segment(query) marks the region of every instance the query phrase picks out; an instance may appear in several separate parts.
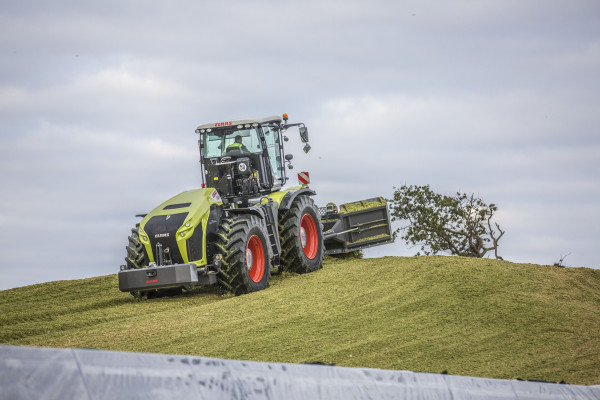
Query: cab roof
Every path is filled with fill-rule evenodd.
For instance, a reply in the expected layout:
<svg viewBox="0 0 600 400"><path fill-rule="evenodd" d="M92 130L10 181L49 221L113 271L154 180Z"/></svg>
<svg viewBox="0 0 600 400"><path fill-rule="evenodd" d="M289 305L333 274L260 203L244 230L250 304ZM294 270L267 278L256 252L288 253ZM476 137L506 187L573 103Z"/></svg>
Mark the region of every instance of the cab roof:
<svg viewBox="0 0 600 400"><path fill-rule="evenodd" d="M196 128L196 132L202 129L211 129L229 126L243 125L248 124L262 124L266 123L271 122L281 123L282 119L278 116L270 116L266 117L254 119L238 120L224 121L200 125Z"/></svg>

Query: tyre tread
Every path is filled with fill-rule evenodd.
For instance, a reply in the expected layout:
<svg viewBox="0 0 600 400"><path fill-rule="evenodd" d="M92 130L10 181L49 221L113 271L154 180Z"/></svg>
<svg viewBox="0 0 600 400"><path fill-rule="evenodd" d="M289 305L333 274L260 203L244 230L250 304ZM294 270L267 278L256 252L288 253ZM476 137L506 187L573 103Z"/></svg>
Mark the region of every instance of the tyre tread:
<svg viewBox="0 0 600 400"><path fill-rule="evenodd" d="M222 218L221 225L217 234L217 239L215 244L216 252L220 253L223 257L222 264L217 277L219 284L224 292L230 292L237 296L243 294L262 289L262 287L256 288L251 282L248 274L243 272L246 267L245 262L246 243L249 232L255 227L259 227L263 231L264 239L268 238L264 225L258 217L250 215L234 215ZM267 262L265 266L266 282L267 287L270 277L270 263ZM264 249L267 255L267 261L272 258L270 247L268 244L263 242Z"/></svg>
<svg viewBox="0 0 600 400"><path fill-rule="evenodd" d="M324 256L323 227L318 217L319 215L318 210L312 198L305 195L299 195L292 203L289 209L285 212L280 214L279 223L280 238L282 251L281 258L281 264L286 271L298 273L308 273L321 268ZM304 254L300 244L298 234L300 230L300 223L303 212L310 208L313 210L313 219L314 219L321 237L318 253L315 260L308 260Z"/></svg>

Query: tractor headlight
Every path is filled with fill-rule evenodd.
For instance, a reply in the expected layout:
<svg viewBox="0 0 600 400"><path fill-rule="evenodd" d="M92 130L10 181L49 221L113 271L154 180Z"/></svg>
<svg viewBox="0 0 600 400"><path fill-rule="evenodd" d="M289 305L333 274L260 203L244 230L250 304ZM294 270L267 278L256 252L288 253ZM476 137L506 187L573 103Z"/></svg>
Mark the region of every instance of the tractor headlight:
<svg viewBox="0 0 600 400"><path fill-rule="evenodd" d="M190 221L186 221L178 230L177 236L180 238L185 238L189 236L193 233L193 225Z"/></svg>
<svg viewBox="0 0 600 400"><path fill-rule="evenodd" d="M148 236L143 229L140 228L138 234L139 232L139 237L142 243L147 244L149 244L149 240Z"/></svg>

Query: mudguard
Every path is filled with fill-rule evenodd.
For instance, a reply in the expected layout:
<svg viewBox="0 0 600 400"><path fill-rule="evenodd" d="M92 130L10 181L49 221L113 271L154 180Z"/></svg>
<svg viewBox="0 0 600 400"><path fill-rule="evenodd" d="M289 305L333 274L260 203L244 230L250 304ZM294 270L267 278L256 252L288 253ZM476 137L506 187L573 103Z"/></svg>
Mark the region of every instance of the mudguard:
<svg viewBox="0 0 600 400"><path fill-rule="evenodd" d="M315 191L305 186L296 186L280 191L274 192L268 195L268 199L270 199L278 204L279 210L288 210L293 201L297 196L302 195L307 195L312 196L316 194ZM266 198L263 202L268 201Z"/></svg>

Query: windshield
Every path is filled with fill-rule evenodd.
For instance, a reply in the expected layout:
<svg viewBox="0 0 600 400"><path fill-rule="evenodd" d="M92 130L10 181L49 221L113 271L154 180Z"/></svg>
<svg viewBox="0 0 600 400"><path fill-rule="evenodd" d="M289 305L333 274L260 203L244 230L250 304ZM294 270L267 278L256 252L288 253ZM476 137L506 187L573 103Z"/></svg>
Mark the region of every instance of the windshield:
<svg viewBox="0 0 600 400"><path fill-rule="evenodd" d="M203 156L209 158L220 157L226 155L231 155L249 153L258 153L262 152L262 146L257 129L259 127L250 127L239 125L236 127L230 127L226 129L216 129L209 132L202 133L204 146Z"/></svg>

